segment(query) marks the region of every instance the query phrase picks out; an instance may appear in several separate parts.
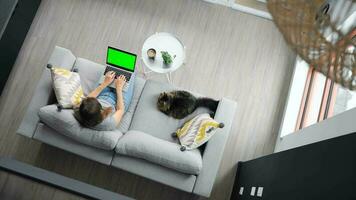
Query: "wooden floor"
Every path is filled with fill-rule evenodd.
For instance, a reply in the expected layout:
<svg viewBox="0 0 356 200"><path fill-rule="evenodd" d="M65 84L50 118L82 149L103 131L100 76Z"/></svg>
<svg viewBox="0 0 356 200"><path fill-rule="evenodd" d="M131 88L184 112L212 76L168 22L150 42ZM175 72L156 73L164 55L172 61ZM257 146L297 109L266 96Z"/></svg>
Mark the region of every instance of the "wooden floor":
<svg viewBox="0 0 356 200"><path fill-rule="evenodd" d="M40 199L47 200L45 199L56 200L85 200L85 198L60 190L58 190L50 186L46 185L42 183L32 181L32 180L3 171L0 171L0 187L1 185L0 194L0 199L5 200L29 199L33 199L35 200Z"/></svg>
<svg viewBox="0 0 356 200"><path fill-rule="evenodd" d="M187 64L172 74L175 85L217 98L224 96L236 100L239 105L229 141L225 149L224 156L211 198L217 200L228 199L231 192L237 162L251 159L272 153L273 151L290 80L295 56L287 47L281 35L271 21L227 8L197 0L43 0L0 100L0 155L10 156L22 161L92 184L139 199L150 200L200 199L195 196L154 182L123 171L111 168L21 136L17 135L16 132L42 71L55 45L71 49L75 55L105 64L106 50L108 44L139 54L144 40L153 33L164 31L176 34L187 47ZM31 189L17 188L14 193L28 192L24 199L39 199L37 193L42 193L45 188L37 185ZM0 191L3 191L7 184L17 181L4 174L0 180ZM56 190L50 189L45 199L51 199ZM140 72L142 72L143 63L140 59L137 64ZM162 76L156 76L152 78L165 80ZM77 199L68 194L68 199Z"/></svg>

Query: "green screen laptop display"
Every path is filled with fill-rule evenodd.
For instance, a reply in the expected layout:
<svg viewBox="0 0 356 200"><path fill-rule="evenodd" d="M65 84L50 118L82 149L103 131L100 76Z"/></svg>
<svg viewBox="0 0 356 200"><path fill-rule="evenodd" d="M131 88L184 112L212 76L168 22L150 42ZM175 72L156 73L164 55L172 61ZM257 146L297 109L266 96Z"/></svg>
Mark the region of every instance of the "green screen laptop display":
<svg viewBox="0 0 356 200"><path fill-rule="evenodd" d="M107 56L107 64L110 65L115 66L128 71L134 72L136 59L136 55L131 53L130 53L120 50L110 47L108 47Z"/></svg>

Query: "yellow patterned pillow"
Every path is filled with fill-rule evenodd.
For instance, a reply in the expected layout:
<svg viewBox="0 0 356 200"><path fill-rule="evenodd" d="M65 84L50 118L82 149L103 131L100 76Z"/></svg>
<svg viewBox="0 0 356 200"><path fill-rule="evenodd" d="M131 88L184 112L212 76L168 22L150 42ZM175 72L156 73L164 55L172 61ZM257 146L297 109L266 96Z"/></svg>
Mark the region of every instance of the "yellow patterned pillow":
<svg viewBox="0 0 356 200"><path fill-rule="evenodd" d="M182 128L179 129L172 135L178 137L179 140L182 147L181 146L181 151L189 150L197 148L202 145L206 142L216 133L216 129L219 128L223 128L225 124L217 122L213 119L211 118L209 114L205 113L206 114L201 114L188 121L184 124Z"/></svg>
<svg viewBox="0 0 356 200"><path fill-rule="evenodd" d="M81 85L79 73L70 71L69 70L58 67L52 67L50 68L54 91L59 105L63 107L64 108L72 108L73 106L80 105L81 102L84 97L83 91Z"/></svg>

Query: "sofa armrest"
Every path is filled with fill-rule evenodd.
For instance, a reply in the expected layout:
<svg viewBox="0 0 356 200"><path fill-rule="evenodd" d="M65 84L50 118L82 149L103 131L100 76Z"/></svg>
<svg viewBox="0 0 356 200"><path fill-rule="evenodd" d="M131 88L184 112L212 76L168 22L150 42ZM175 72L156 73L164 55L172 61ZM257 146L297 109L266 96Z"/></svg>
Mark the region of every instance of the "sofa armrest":
<svg viewBox="0 0 356 200"><path fill-rule="evenodd" d="M228 137L231 131L231 129L234 118L237 103L229 99L223 98L220 102L217 109L215 116L216 121L224 123L225 127L216 131L218 131L208 142L205 149L203 156L203 167L200 173L197 178L193 191L193 193L200 195L200 196L209 197L211 193L220 165L222 159L225 146L227 142Z"/></svg>
<svg viewBox="0 0 356 200"><path fill-rule="evenodd" d="M35 90L32 98L20 125L16 133L32 138L33 137L38 121L39 123L39 118L38 113L40 108L48 104L52 90L51 78L50 71L43 65L43 71L40 79ZM67 49L60 47L56 46L50 58L48 63L56 66L60 66L67 69L72 69L75 62L76 58L72 53L72 52Z"/></svg>

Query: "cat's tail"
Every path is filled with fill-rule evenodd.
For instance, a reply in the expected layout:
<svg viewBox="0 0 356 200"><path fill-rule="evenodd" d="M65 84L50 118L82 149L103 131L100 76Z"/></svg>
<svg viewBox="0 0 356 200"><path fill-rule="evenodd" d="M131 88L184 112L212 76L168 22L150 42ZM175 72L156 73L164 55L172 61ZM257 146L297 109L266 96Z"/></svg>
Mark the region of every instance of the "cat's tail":
<svg viewBox="0 0 356 200"><path fill-rule="evenodd" d="M213 112L215 112L217 108L219 101L213 100L215 99L207 98L198 98L197 100L196 107L205 107L209 109Z"/></svg>

